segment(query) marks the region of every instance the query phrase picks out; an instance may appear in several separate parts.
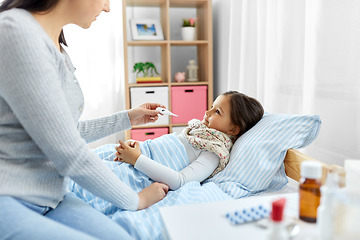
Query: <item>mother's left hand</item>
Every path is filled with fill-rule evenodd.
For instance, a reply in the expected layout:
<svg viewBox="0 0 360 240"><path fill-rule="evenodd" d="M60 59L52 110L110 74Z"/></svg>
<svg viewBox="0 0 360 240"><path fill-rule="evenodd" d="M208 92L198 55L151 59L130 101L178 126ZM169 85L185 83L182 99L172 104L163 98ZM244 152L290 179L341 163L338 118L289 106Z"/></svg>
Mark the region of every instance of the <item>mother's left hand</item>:
<svg viewBox="0 0 360 240"><path fill-rule="evenodd" d="M144 103L144 104L129 110L128 113L129 118L132 126L142 125L148 123L157 122L158 118L159 111L154 110L158 107L166 108L165 106L157 103Z"/></svg>

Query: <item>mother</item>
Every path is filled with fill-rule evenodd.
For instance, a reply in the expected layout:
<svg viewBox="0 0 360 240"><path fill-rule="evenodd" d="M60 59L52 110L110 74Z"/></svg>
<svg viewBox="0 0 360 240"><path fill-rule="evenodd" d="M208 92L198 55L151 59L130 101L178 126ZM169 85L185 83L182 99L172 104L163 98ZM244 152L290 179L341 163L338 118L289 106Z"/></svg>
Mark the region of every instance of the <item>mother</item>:
<svg viewBox="0 0 360 240"><path fill-rule="evenodd" d="M96 195L124 209L131 210L143 209L159 201L166 195L168 188L165 184L155 183L146 188L138 194L122 182L105 166L94 152L85 143L128 129L132 126L156 121L158 112L153 109L162 105L149 103L127 111L119 112L107 117L86 121L79 121L84 105L83 95L74 74L74 68L69 57L61 46L66 44L62 29L64 25L72 23L87 29L102 11L109 12L109 0L5 0L0 7L0 227L0 238L23 239L91 239L95 238L108 239L126 239L130 237L126 231L110 219L93 209L72 193L67 193L66 188L69 178Z"/></svg>

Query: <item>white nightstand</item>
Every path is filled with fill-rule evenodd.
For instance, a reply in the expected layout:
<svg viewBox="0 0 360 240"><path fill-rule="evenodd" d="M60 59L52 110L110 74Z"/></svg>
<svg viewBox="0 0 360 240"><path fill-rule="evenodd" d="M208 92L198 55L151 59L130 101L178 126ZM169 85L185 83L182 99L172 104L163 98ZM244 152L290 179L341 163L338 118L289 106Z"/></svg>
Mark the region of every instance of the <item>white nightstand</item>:
<svg viewBox="0 0 360 240"><path fill-rule="evenodd" d="M259 227L253 223L249 223L240 225L234 225L230 224L229 220L225 217L226 213L256 206L260 204L267 208L271 209L271 202L282 197L287 198L284 215L287 219L292 218L298 218L298 193L288 193L286 194L277 194L253 197L235 200L210 203L186 205L166 207L160 208L160 212L164 225L164 234L167 239L176 240L192 240L190 239L199 240L204 239L208 240L215 239L224 239L228 240L235 239L246 239L257 240L266 239L267 230ZM315 239L316 231L316 224L312 224L299 220L300 232L294 239Z"/></svg>

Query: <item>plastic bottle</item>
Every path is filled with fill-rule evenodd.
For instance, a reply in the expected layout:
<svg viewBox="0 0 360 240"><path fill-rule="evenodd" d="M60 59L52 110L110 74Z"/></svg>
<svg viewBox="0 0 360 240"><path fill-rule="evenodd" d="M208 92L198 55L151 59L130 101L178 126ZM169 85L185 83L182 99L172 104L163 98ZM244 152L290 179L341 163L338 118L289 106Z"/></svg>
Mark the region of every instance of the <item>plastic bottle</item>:
<svg viewBox="0 0 360 240"><path fill-rule="evenodd" d="M302 178L300 179L299 198L299 218L307 222L316 222L317 214L317 209L320 204L320 199L321 195L320 190L321 184L320 179L322 175L322 166L320 163L312 161L305 161L301 163L301 174Z"/></svg>
<svg viewBox="0 0 360 240"><path fill-rule="evenodd" d="M321 196L320 205L317 210L317 234L319 240L329 240L333 239L334 233L334 205L333 203L334 199L334 195L338 189L338 176L337 174L329 171L325 185L320 188Z"/></svg>
<svg viewBox="0 0 360 240"><path fill-rule="evenodd" d="M272 203L272 210L270 218L271 220L269 227L268 238L268 240L285 240L289 239L289 235L284 225L282 220L283 218L283 214L284 206L286 201L285 197L280 199Z"/></svg>

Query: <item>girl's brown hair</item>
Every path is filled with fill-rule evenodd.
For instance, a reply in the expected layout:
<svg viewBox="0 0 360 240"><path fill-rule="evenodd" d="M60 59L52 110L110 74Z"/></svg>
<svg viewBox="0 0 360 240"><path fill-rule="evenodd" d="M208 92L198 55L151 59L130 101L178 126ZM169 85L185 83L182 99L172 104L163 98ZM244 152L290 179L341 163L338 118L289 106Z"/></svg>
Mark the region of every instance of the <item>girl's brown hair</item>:
<svg viewBox="0 0 360 240"><path fill-rule="evenodd" d="M232 123L240 127L240 132L236 135L237 139L239 137L255 125L261 119L264 114L264 110L260 102L254 98L248 96L242 93L235 91L228 91L222 95L230 97L231 113L231 119Z"/></svg>
<svg viewBox="0 0 360 240"><path fill-rule="evenodd" d="M58 4L59 0L4 0L0 6L0 12L14 8L19 8L24 9L30 12L38 13L42 13L50 11L52 9ZM59 37L59 43L64 45L67 46L67 44L64 35L63 30L62 30Z"/></svg>

